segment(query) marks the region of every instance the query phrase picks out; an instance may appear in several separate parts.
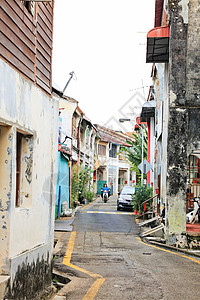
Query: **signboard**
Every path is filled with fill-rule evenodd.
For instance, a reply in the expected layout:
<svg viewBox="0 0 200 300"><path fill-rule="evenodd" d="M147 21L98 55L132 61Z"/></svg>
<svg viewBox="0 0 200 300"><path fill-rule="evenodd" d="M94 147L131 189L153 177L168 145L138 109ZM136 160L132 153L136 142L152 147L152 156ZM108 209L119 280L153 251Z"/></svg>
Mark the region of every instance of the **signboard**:
<svg viewBox="0 0 200 300"><path fill-rule="evenodd" d="M143 162L144 163L142 163L137 167L142 171L143 171L144 174L146 174L153 168L151 164L145 159Z"/></svg>

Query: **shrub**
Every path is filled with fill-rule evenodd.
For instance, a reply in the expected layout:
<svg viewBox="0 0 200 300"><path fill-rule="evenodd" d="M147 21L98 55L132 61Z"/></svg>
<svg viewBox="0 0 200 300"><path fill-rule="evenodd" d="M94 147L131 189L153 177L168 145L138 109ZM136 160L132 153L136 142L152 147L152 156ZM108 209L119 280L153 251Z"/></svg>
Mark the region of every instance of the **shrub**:
<svg viewBox="0 0 200 300"><path fill-rule="evenodd" d="M71 206L73 207L77 206L75 204L78 200L78 175L75 171L74 169L72 172L71 188Z"/></svg>
<svg viewBox="0 0 200 300"><path fill-rule="evenodd" d="M90 201L92 201L94 196L93 189L94 188L90 186L90 181L92 180L92 176L91 175L93 171L90 169L86 167L80 166L78 170L75 169L75 167L72 171L71 191L71 203L72 207L75 207L76 206L79 199L79 196L87 199Z"/></svg>
<svg viewBox="0 0 200 300"><path fill-rule="evenodd" d="M93 200L94 196L94 195L93 191L88 189L89 190L85 191L84 196L84 198L88 200L90 202Z"/></svg>
<svg viewBox="0 0 200 300"><path fill-rule="evenodd" d="M133 209L135 210L136 208L139 212L140 211L144 210L144 204L141 204L145 201L152 197L153 193L153 191L152 187L143 186L140 184L135 186L135 194L132 195L133 205ZM147 205L148 207L148 202Z"/></svg>

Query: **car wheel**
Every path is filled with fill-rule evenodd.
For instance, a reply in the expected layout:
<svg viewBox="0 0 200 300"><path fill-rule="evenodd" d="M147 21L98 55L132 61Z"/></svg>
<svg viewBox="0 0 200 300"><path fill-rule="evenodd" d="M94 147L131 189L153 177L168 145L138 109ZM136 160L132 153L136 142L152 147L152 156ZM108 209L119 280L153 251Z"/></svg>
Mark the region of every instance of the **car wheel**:
<svg viewBox="0 0 200 300"><path fill-rule="evenodd" d="M120 209L121 208L117 207L117 211L120 211Z"/></svg>

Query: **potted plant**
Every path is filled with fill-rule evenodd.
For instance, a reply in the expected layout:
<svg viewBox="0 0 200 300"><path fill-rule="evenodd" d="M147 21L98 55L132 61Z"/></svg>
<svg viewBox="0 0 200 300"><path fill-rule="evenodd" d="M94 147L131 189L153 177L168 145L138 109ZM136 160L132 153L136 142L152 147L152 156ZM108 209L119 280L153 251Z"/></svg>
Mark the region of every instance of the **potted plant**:
<svg viewBox="0 0 200 300"><path fill-rule="evenodd" d="M88 200L88 203L92 201L94 197L94 194L92 190L89 189L85 191L84 196L85 199Z"/></svg>

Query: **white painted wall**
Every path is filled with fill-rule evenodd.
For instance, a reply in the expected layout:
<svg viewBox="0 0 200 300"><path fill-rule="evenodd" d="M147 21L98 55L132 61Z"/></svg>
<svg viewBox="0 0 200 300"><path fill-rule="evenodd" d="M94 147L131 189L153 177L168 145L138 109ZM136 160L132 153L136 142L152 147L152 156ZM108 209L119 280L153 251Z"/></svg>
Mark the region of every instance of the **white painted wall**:
<svg viewBox="0 0 200 300"><path fill-rule="evenodd" d="M9 213L10 217L9 246L9 259L15 257L38 246L50 244L52 249L53 243L56 189L57 169L58 110L58 102L45 93L13 69L4 61L0 60L0 122L9 124L12 128L13 138L11 153L12 161L10 173L11 178L10 195L10 206ZM32 185L31 205L26 208L26 205L19 208L15 206L16 188L16 131L19 130L33 135L33 144Z"/></svg>
<svg viewBox="0 0 200 300"><path fill-rule="evenodd" d="M67 99L60 98L59 102L60 116L62 119L62 131L66 133L70 138L72 135L72 117L75 110L77 106L77 102L68 101ZM70 150L71 152L71 139L67 139L64 144L68 145L67 146ZM65 134L61 133L61 140L62 144L65 138Z"/></svg>
<svg viewBox="0 0 200 300"><path fill-rule="evenodd" d="M167 148L168 130L168 126L169 110L169 106L168 87L168 66L169 65L165 64L165 73L164 92L163 111L163 124L162 143L162 159L161 178L161 199L162 203L166 203L167 199ZM167 207L166 205L166 209L167 211Z"/></svg>

